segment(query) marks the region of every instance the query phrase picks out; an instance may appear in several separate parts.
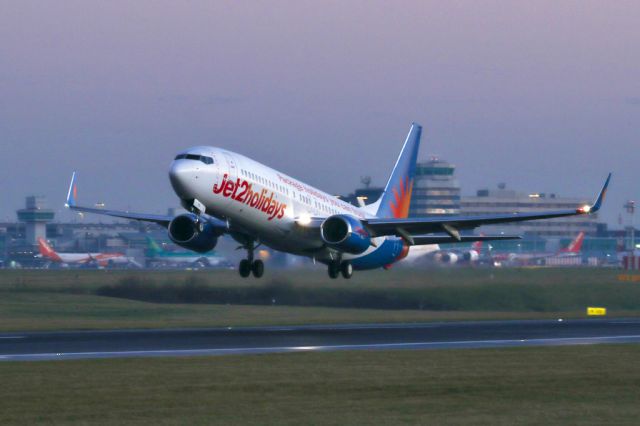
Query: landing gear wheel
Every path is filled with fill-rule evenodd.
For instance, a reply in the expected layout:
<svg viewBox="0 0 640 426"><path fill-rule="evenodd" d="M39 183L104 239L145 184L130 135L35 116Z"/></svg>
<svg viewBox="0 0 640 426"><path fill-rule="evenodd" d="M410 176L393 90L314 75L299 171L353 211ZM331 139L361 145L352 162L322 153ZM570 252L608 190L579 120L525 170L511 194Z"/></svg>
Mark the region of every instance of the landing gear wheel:
<svg viewBox="0 0 640 426"><path fill-rule="evenodd" d="M352 277L353 273L353 267L351 263L349 262L343 262L340 267L340 271L345 279L349 279Z"/></svg>
<svg viewBox="0 0 640 426"><path fill-rule="evenodd" d="M251 272L252 268L251 269L251 264L248 259L244 259L240 261L239 266L239 272L241 277L245 278L249 276Z"/></svg>
<svg viewBox="0 0 640 426"><path fill-rule="evenodd" d="M332 279L336 279L338 276L340 271L339 269L339 265L335 263L330 263L328 266L328 273L330 278Z"/></svg>
<svg viewBox="0 0 640 426"><path fill-rule="evenodd" d="M264 264L262 260L258 259L258 260L253 261L251 265L251 272L253 273L254 277L259 278L263 276L264 272Z"/></svg>

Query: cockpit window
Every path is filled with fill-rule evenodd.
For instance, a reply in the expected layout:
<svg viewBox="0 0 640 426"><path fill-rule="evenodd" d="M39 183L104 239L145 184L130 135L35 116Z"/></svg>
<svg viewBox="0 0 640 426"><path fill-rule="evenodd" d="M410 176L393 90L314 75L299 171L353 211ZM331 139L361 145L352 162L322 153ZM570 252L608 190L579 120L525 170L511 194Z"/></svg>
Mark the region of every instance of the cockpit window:
<svg viewBox="0 0 640 426"><path fill-rule="evenodd" d="M175 160L186 159L200 161L204 163L205 164L213 164L214 162L212 158L207 156L203 156L194 154L180 154L175 157Z"/></svg>

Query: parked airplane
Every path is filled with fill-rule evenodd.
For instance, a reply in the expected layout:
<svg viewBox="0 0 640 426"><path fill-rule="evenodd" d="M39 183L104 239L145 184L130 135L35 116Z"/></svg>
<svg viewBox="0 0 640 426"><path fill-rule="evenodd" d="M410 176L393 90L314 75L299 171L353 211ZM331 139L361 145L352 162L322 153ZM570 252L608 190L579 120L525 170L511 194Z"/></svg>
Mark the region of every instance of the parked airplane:
<svg viewBox="0 0 640 426"><path fill-rule="evenodd" d="M405 262L420 264L453 264L462 263L471 264L479 261L482 248L483 240L473 242L470 248L460 249L442 249L437 245L425 245L413 247L407 257Z"/></svg>
<svg viewBox="0 0 640 426"><path fill-rule="evenodd" d="M563 258L580 256L585 234L584 232L580 232L576 237L566 248L563 248L554 253L518 253L496 254L492 256L493 262L506 262L512 264L543 264L547 258Z"/></svg>
<svg viewBox="0 0 640 426"><path fill-rule="evenodd" d="M70 265L74 264L79 265L86 265L93 264L104 267L112 265L122 265L131 264L141 266L133 260L121 253L58 253L42 238L38 238L38 243L40 255L43 258L55 263L65 264Z"/></svg>
<svg viewBox="0 0 640 426"><path fill-rule="evenodd" d="M175 192L188 212L175 217L82 207L77 205L76 173L71 180L66 205L73 210L157 223L167 228L169 237L176 244L199 253L205 253L214 248L219 237L229 233L247 252L247 258L240 261L239 270L241 277L264 275L264 263L259 259L253 259L256 246L263 244L276 250L309 257L328 266L329 277L337 278L340 273L350 279L354 270L387 268L407 255L411 246L416 245L519 238L512 236L468 236L460 234L462 230L470 230L482 225L587 214L595 212L601 207L610 175L593 205L578 206L574 209L535 213L518 213L487 216L432 218L407 218L422 127L413 123L383 193L375 203L360 208L355 207L313 187L237 153L214 147L202 146L191 148L178 154L170 165L169 178Z"/></svg>
<svg viewBox="0 0 640 426"><path fill-rule="evenodd" d="M224 258L215 254L202 254L182 251L176 252L164 250L155 240L150 237L147 237L147 249L146 254L149 262L154 263L159 263L176 266L187 265L191 265L203 267L209 267L220 266L224 262L226 263Z"/></svg>

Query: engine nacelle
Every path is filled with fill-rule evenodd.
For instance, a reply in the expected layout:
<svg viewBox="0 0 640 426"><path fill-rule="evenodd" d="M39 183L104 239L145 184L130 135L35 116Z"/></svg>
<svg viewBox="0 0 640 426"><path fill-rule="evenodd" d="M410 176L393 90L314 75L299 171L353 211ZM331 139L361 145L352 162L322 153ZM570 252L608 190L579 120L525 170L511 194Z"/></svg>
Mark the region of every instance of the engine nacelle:
<svg viewBox="0 0 640 426"><path fill-rule="evenodd" d="M477 262L479 258L479 255L477 251L473 250L470 250L463 253L463 260L466 262Z"/></svg>
<svg viewBox="0 0 640 426"><path fill-rule="evenodd" d="M198 220L196 215L188 213L177 216L171 221L168 227L168 236L174 243L180 246L199 253L204 253L210 251L216 246L218 238L220 234L213 225L202 220Z"/></svg>
<svg viewBox="0 0 640 426"><path fill-rule="evenodd" d="M458 255L454 253L446 252L448 253L443 253L440 258L440 259L443 263L454 264L458 261Z"/></svg>
<svg viewBox="0 0 640 426"><path fill-rule="evenodd" d="M321 236L323 240L328 246L341 251L353 254L360 254L367 250L371 244L371 237L368 231L364 227L361 221L354 217L349 215L334 215L327 218L321 225Z"/></svg>

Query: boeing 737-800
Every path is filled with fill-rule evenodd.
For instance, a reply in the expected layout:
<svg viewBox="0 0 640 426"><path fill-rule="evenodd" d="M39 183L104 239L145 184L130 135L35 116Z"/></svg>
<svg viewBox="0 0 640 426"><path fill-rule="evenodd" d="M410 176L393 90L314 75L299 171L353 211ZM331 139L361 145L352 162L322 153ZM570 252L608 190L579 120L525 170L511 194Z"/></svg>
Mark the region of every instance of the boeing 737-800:
<svg viewBox="0 0 640 426"><path fill-rule="evenodd" d="M115 265L128 265L141 266L133 259L128 257L122 253L60 253L56 251L49 245L47 241L42 238L38 238L38 244L41 257L55 263L70 265L88 265L94 263L99 266L103 267Z"/></svg>
<svg viewBox="0 0 640 426"><path fill-rule="evenodd" d="M76 173L72 175L66 205L73 210L157 223L167 228L169 238L176 244L199 253L206 253L214 248L220 235L229 234L247 251L247 258L240 261L239 270L241 277L264 275L264 263L253 256L257 245L263 244L280 251L308 257L327 265L329 276L350 278L354 270L387 268L407 255L411 246L420 245L520 238L516 236L471 236L460 233L482 225L589 214L600 209L611 174L592 206L578 206L574 209L535 213L519 213L488 216L408 218L409 208L422 127L413 123L383 193L377 201L363 207L356 207L287 175L237 153L216 147L202 146L191 148L178 154L170 165L169 180L181 203L189 212L175 217L82 207L77 205Z"/></svg>

